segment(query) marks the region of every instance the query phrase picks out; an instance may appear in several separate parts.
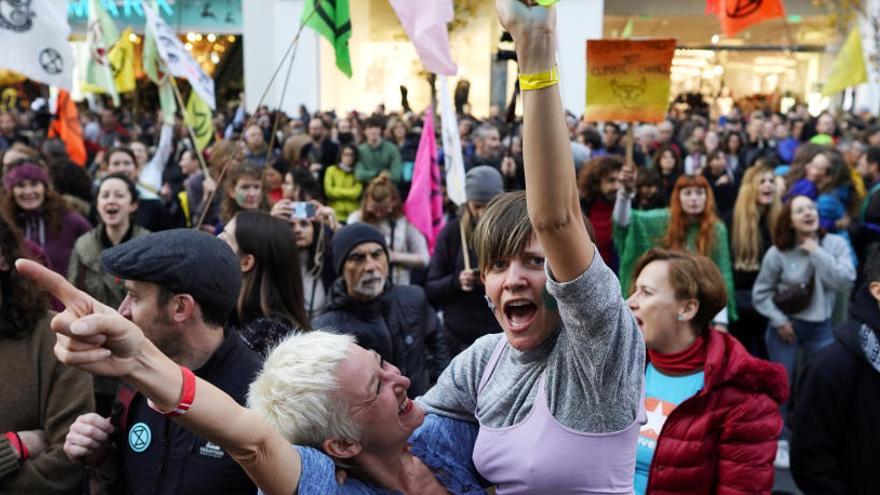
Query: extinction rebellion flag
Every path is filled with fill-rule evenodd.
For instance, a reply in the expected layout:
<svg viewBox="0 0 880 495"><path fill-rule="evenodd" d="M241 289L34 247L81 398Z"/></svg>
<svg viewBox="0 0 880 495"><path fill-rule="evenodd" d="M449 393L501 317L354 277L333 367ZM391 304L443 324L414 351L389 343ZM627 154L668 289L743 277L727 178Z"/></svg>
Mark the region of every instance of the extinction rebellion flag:
<svg viewBox="0 0 880 495"><path fill-rule="evenodd" d="M303 9L301 22L315 30L319 34L327 39L334 47L337 67L348 77L353 77L348 44L352 34L351 27L349 5L349 0L306 0Z"/></svg>
<svg viewBox="0 0 880 495"><path fill-rule="evenodd" d="M35 81L69 90L72 88L72 69L74 64L72 51L68 42L70 27L67 20L67 2L63 0L19 0L14 2L1 2L4 6L0 11L0 46L4 47L3 55L0 59L0 67L16 71Z"/></svg>

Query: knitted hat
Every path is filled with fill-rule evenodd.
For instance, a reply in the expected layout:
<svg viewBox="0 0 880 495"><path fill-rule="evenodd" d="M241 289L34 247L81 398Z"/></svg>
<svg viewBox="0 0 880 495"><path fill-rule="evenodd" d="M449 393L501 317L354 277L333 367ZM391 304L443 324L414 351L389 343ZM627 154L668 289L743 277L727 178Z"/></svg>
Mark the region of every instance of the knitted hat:
<svg viewBox="0 0 880 495"><path fill-rule="evenodd" d="M42 182L47 188L51 182L48 172L44 167L32 162L26 162L8 170L3 179L3 185L6 191L10 191L16 186L25 180L30 180L36 182Z"/></svg>
<svg viewBox="0 0 880 495"><path fill-rule="evenodd" d="M503 192L504 188L503 180L502 176L498 170L488 165L483 165L472 168L468 171L465 178L465 190L467 200L480 203L487 203L495 196Z"/></svg>
<svg viewBox="0 0 880 495"><path fill-rule="evenodd" d="M387 257L388 253L387 245L384 237L377 229L366 223L352 223L342 228L333 234L332 243L333 266L337 275L341 274L342 267L350 251L359 245L370 242L378 243L385 251Z"/></svg>

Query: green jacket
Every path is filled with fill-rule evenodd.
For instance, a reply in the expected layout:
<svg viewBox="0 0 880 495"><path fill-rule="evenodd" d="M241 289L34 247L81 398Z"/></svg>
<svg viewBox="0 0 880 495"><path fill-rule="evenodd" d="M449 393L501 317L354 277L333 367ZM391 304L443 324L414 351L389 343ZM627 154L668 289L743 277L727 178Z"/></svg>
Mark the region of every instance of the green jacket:
<svg viewBox="0 0 880 495"><path fill-rule="evenodd" d="M354 172L346 172L336 165L332 165L326 169L324 179L324 190L328 205L333 209L338 219L343 220L359 207L359 201L363 188L363 184L356 179Z"/></svg>
<svg viewBox="0 0 880 495"><path fill-rule="evenodd" d="M628 297L633 270L638 259L654 246L658 246L665 235L669 220L669 208L649 210L631 210L629 225L625 227L615 223L613 233L614 241L619 257L619 278L624 297ZM727 308L729 321L736 321L738 316L736 311L732 269L727 230L723 222L715 221L715 237L710 258L719 267L727 288L728 300ZM686 240L689 250L693 251L698 233L698 227L694 225L688 229Z"/></svg>
<svg viewBox="0 0 880 495"><path fill-rule="evenodd" d="M400 154L397 146L386 140L382 140L379 146L375 148L370 147L366 142L360 145L358 149L359 155L359 160L354 168L354 174L356 179L363 184L367 183L378 175L381 171L385 170L389 171L392 181L395 185L399 184L402 178L402 167Z"/></svg>
<svg viewBox="0 0 880 495"><path fill-rule="evenodd" d="M101 302L113 308L117 308L125 297L125 291L122 280L103 271L100 265L100 257L103 250L101 239L103 226L99 225L76 240L68 268L68 281ZM139 226L132 224L132 230L131 239L147 235L149 231Z"/></svg>

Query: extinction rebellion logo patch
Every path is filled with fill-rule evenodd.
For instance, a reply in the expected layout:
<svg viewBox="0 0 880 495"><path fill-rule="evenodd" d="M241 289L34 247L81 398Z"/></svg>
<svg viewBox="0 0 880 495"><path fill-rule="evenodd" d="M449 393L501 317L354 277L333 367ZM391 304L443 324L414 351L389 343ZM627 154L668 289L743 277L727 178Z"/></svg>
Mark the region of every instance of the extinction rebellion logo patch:
<svg viewBox="0 0 880 495"><path fill-rule="evenodd" d="M144 452L149 446L151 442L151 430L145 423L139 422L132 426L131 430L129 432L128 439L130 447L134 452L139 453Z"/></svg>

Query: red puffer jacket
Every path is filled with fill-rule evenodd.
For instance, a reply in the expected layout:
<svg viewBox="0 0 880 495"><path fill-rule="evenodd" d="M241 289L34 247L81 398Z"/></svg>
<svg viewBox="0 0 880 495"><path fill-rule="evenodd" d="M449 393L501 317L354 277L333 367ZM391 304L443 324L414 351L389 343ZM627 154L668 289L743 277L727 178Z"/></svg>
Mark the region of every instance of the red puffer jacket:
<svg viewBox="0 0 880 495"><path fill-rule="evenodd" d="M663 426L657 442L649 476L647 493L654 495L681 494L745 494L770 493L773 484L776 447L783 423L777 407L787 399L789 387L785 370L782 366L752 357L736 339L727 333L711 330L708 337L703 389L674 409Z"/></svg>

